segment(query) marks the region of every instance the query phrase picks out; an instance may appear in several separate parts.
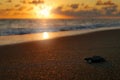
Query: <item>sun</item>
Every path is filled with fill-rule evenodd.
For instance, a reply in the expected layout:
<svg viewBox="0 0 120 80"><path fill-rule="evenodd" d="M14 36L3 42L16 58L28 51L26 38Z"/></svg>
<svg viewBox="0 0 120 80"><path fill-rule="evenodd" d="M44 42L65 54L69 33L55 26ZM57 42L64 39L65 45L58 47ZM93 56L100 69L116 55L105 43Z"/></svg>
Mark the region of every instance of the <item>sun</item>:
<svg viewBox="0 0 120 80"><path fill-rule="evenodd" d="M36 14L36 16L44 18L46 18L44 17L49 18L51 15L51 7L45 6L41 8L39 6L35 6L34 10Z"/></svg>
<svg viewBox="0 0 120 80"><path fill-rule="evenodd" d="M42 9L39 13L44 16L46 16L46 17L50 15L50 10L47 8L43 8L45 9Z"/></svg>

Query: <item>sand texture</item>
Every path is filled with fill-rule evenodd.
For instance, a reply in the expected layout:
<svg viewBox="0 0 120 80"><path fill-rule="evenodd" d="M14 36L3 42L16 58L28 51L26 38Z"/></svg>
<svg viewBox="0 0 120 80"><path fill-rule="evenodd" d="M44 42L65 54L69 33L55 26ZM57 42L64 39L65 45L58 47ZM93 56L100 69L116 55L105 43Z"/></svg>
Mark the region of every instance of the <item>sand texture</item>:
<svg viewBox="0 0 120 80"><path fill-rule="evenodd" d="M12 45L0 46L0 80L120 80L120 30L110 30L108 31L103 31L86 34L74 36L65 37L54 39L42 41L37 41L24 43L16 44ZM84 61L85 56L86 57L92 56L94 55L98 55L104 57L107 61L108 62L101 63L89 64Z"/></svg>

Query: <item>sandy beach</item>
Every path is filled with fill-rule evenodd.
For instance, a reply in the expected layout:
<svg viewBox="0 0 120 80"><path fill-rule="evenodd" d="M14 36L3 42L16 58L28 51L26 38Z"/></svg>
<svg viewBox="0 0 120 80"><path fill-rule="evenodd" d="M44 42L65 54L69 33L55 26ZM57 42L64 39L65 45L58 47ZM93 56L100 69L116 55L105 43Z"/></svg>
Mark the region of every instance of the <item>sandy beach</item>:
<svg viewBox="0 0 120 80"><path fill-rule="evenodd" d="M8 45L0 46L0 80L120 80L120 29L116 30L113 30L101 31L85 34L73 36L63 37L54 39L39 41L28 42L11 45ZM89 64L84 61L85 56L86 57L93 56L94 55L98 55L103 57L108 61L103 63Z"/></svg>

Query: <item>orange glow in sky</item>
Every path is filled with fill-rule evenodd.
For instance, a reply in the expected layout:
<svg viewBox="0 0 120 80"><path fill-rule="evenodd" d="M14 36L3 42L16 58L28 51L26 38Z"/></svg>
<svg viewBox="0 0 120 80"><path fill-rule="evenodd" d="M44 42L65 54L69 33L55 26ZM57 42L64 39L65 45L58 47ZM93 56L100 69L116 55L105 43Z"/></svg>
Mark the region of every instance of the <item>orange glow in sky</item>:
<svg viewBox="0 0 120 80"><path fill-rule="evenodd" d="M119 17L120 15L120 0L65 0L67 1L63 0L0 0L0 18L76 18L88 16L102 17L105 16L111 17L114 16Z"/></svg>
<svg viewBox="0 0 120 80"><path fill-rule="evenodd" d="M35 13L37 14L33 16L37 16L38 18L42 17L43 18L50 18L52 14L51 11L51 7L47 6L43 6L41 9L39 6L35 6L33 12L34 13Z"/></svg>

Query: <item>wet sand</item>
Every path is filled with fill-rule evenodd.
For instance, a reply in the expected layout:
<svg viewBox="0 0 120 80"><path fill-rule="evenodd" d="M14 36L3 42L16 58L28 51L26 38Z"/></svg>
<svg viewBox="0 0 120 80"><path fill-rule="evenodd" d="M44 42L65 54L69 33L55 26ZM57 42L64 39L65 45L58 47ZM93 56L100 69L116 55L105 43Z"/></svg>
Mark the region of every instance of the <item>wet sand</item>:
<svg viewBox="0 0 120 80"><path fill-rule="evenodd" d="M40 41L36 41L23 43L11 45L0 46L0 80L120 80L120 30L110 30L106 31L103 31L85 34L81 35L64 37L55 39ZM103 63L89 64L84 61L85 56L86 57L93 56L94 55L98 55L103 57L108 61Z"/></svg>

